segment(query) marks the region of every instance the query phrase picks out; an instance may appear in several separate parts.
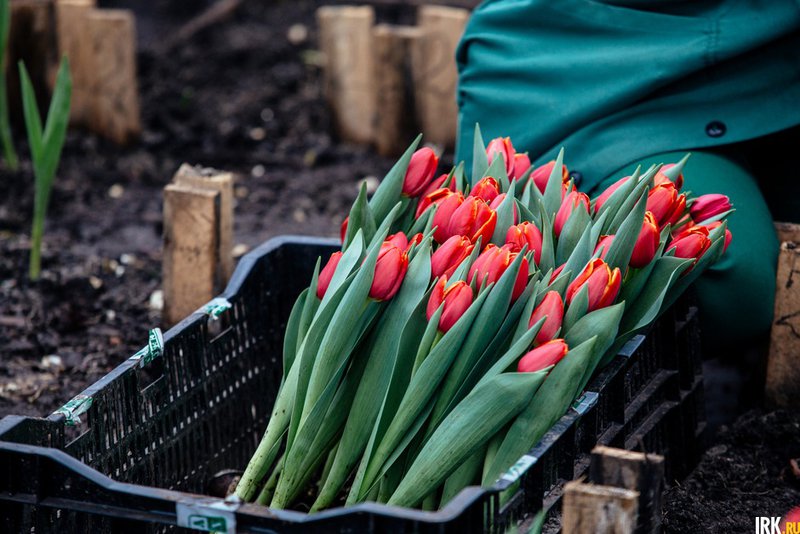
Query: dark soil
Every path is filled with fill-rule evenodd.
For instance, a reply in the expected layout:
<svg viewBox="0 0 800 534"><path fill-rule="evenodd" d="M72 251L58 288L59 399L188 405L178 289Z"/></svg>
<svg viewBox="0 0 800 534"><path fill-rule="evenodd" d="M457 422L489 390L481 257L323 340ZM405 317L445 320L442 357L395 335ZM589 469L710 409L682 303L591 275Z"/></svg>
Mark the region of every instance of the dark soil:
<svg viewBox="0 0 800 534"><path fill-rule="evenodd" d="M392 163L366 147L342 144L329 134L330 116L321 94L319 59L315 52L314 10L322 1L245 2L234 15L165 52L163 37L173 35L186 21L206 7L207 2L100 2L104 6L135 8L140 45L138 61L143 130L140 142L122 149L88 132L69 132L50 203L44 243L42 280L31 284L26 277L33 195L33 174L21 129L14 132L23 165L15 174L0 166L0 414L46 415L144 345L148 329L160 324L160 310L149 302L160 285L162 189L183 161L236 172L235 242L249 248L275 235L290 233L333 236L357 192L358 182L369 176L382 176ZM409 14L382 7L378 15L391 21ZM291 25L307 38L290 42L287 33Z"/></svg>
<svg viewBox="0 0 800 534"><path fill-rule="evenodd" d="M754 533L755 516L785 516L788 511L800 504L800 479L791 472L790 460L800 457L800 411L791 412L779 411L768 413L750 412L744 415L730 427L722 428L714 445L706 452L697 468L683 483L668 489L664 497L664 533L704 532Z"/></svg>

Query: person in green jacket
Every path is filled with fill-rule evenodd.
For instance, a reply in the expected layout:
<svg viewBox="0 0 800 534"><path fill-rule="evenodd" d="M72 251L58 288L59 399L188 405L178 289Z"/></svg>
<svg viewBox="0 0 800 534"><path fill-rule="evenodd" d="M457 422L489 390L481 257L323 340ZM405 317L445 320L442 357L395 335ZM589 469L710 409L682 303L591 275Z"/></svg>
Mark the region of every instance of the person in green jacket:
<svg viewBox="0 0 800 534"><path fill-rule="evenodd" d="M778 244L772 220L800 221L800 178L797 174L800 143L800 0L487 0L474 11L457 51L459 122L456 161L471 161L474 125L479 123L485 139L509 135L518 151L527 151L536 166L553 159L561 146L565 148L565 160L579 189L594 195L639 165L676 162L687 152L693 153L684 170L685 188L694 194L719 193L728 195L737 211L728 220L734 238L724 258L697 282L706 353L719 354L763 343L772 322Z"/></svg>

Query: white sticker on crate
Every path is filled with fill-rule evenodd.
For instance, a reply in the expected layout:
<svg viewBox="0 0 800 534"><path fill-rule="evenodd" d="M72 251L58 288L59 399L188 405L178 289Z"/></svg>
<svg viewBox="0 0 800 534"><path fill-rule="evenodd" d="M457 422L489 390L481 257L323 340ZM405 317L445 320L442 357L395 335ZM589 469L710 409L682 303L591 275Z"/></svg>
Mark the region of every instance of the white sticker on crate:
<svg viewBox="0 0 800 534"><path fill-rule="evenodd" d="M501 478L502 481L515 482L530 466L536 462L538 458L532 455L523 455Z"/></svg>
<svg viewBox="0 0 800 534"><path fill-rule="evenodd" d="M217 499L205 501L200 500L182 501L176 503L177 526L204 531L236 534L236 521L235 512L242 503L227 502Z"/></svg>
<svg viewBox="0 0 800 534"><path fill-rule="evenodd" d="M571 408L576 411L579 415L583 415L586 411L597 403L599 395L595 392L587 391L576 400Z"/></svg>

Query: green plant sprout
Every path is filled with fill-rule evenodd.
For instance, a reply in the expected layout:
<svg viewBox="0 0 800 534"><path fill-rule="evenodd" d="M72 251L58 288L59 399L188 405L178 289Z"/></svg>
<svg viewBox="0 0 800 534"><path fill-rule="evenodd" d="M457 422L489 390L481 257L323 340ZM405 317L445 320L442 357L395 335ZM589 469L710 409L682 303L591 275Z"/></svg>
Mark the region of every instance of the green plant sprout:
<svg viewBox="0 0 800 534"><path fill-rule="evenodd" d="M2 143L4 155L8 166L12 171L18 169L18 160L12 141L9 120L9 113L5 69L3 64L6 53L7 44L10 25L10 11L9 0L0 0L0 143Z"/></svg>
<svg viewBox="0 0 800 534"><path fill-rule="evenodd" d="M24 116L35 177L35 187L34 208L29 266L29 279L38 280L41 269L41 248L45 217L55 174L59 161L68 125L72 85L68 61L65 56L61 62L48 112L44 131L35 98L33 86L23 63L19 61Z"/></svg>

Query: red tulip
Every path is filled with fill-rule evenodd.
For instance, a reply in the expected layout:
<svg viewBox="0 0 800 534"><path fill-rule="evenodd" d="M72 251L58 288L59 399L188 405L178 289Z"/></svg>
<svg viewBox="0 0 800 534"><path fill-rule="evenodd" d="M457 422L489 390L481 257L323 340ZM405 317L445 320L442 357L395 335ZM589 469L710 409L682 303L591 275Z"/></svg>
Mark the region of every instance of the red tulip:
<svg viewBox="0 0 800 534"><path fill-rule="evenodd" d="M693 226L672 240L668 246L666 251L675 250L674 257L690 259L697 259L701 257L711 245L711 241L709 238L709 231L708 227L702 226Z"/></svg>
<svg viewBox="0 0 800 534"><path fill-rule="evenodd" d="M329 286L337 266L343 254L340 250L332 254L324 267L319 274L316 294L319 299L323 298Z"/></svg>
<svg viewBox="0 0 800 534"><path fill-rule="evenodd" d="M403 194L410 197L416 197L425 191L434 176L438 162L438 158L432 149L428 147L423 147L415 152L412 156L405 175L402 191Z"/></svg>
<svg viewBox="0 0 800 534"><path fill-rule="evenodd" d="M531 162L529 157L527 153L516 153L514 156L514 160L513 179L519 180L528 170L531 166Z"/></svg>
<svg viewBox="0 0 800 534"><path fill-rule="evenodd" d="M474 245L466 236L454 235L449 238L431 255L432 278L436 278L442 276L450 277L463 260L467 258L473 251Z"/></svg>
<svg viewBox="0 0 800 534"><path fill-rule="evenodd" d="M473 292L469 284L463 281L458 281L446 288L447 276L440 278L435 285L428 302L426 310L426 316L429 321L438 308L444 303L444 307L438 323L438 330L443 333L448 331L468 309L472 303L473 299Z"/></svg>
<svg viewBox="0 0 800 534"><path fill-rule="evenodd" d="M406 248L406 252L410 251L413 247L421 243L424 237L422 233L416 233L408 242L408 244Z"/></svg>
<svg viewBox="0 0 800 534"><path fill-rule="evenodd" d="M530 351L521 358L518 364L517 372L535 372L556 364L564 358L567 354L569 349L565 341L559 338L548 342Z"/></svg>
<svg viewBox="0 0 800 534"><path fill-rule="evenodd" d="M541 302L533 311L529 321L529 328L545 316L546 318L534 341L534 345L540 345L554 338L558 331L561 327L564 313L564 303L558 291L549 291L545 295Z"/></svg>
<svg viewBox="0 0 800 534"><path fill-rule="evenodd" d="M604 260L613 242L615 235L605 235L600 238L595 248L594 253L596 254L602 246L602 251L599 257Z"/></svg>
<svg viewBox="0 0 800 534"><path fill-rule="evenodd" d="M556 162L552 160L535 169L531 174L531 178L540 192L544 193L548 181ZM562 165L562 183L565 184L569 181L569 174L566 165Z"/></svg>
<svg viewBox="0 0 800 534"><path fill-rule="evenodd" d="M491 141L487 147L486 152L489 165L493 162L496 154L500 154L504 161L506 171L509 178L514 178L514 156L516 152L509 137L504 138L496 138Z"/></svg>
<svg viewBox="0 0 800 534"><path fill-rule="evenodd" d="M551 283L557 279L561 274L566 264L563 264L554 269L554 270L550 278L549 284L550 283Z"/></svg>
<svg viewBox="0 0 800 534"><path fill-rule="evenodd" d="M686 198L684 194L679 194L675 185L671 182L667 181L656 186L649 191L646 207L647 211L651 211L661 229L668 224L673 224L679 221L685 211L686 205Z"/></svg>
<svg viewBox="0 0 800 534"><path fill-rule="evenodd" d="M392 245L397 247L402 250L406 250L408 247L408 240L406 236L403 232L398 232L387 237L384 242Z"/></svg>
<svg viewBox="0 0 800 534"><path fill-rule="evenodd" d="M443 243L450 235L448 228L454 213L464 202L464 197L462 193L458 192L452 192L448 190L440 190L432 194L440 197L433 201L437 206L433 219L433 226L437 228L434 233L434 239L439 243ZM447 191L442 195L436 195L440 191Z"/></svg>
<svg viewBox="0 0 800 534"><path fill-rule="evenodd" d="M654 257L658 248L660 241L660 234L656 220L652 213L648 211L645 215L642 226L633 250L629 264L631 267L638 268L644 267L650 263Z"/></svg>
<svg viewBox="0 0 800 534"><path fill-rule="evenodd" d="M718 194L708 194L697 197L690 207L690 213L693 220L701 222L727 211L732 207L729 199L726 195Z"/></svg>
<svg viewBox="0 0 800 534"><path fill-rule="evenodd" d="M441 175L437 178L431 181L428 186L425 190L420 196L420 203L422 198L427 196L437 190L443 188L452 190L456 190L456 184L455 175L451 176L449 182L446 181L450 175L447 173Z"/></svg>
<svg viewBox="0 0 800 534"><path fill-rule="evenodd" d="M344 220L340 226L340 238L342 243L344 243L348 226L349 218L349 216L344 219Z"/></svg>
<svg viewBox="0 0 800 534"><path fill-rule="evenodd" d="M571 215L573 210L578 209L582 206L588 215L591 204L588 197L586 194L574 190L569 193L563 201L556 215L554 223L554 231L556 236L559 236L565 224Z"/></svg>
<svg viewBox="0 0 800 534"><path fill-rule="evenodd" d="M447 229L446 238L455 235L463 235L467 237L474 243L480 236L483 244L488 243L492 236L497 222L497 214L487 203L476 197L469 196L452 212ZM444 202L434 215L434 226L439 218L440 211L443 211Z"/></svg>
<svg viewBox="0 0 800 534"><path fill-rule="evenodd" d="M432 205L438 205L441 201L454 192L447 188L440 188L425 195L419 199L415 216L417 219Z"/></svg>
<svg viewBox="0 0 800 534"><path fill-rule="evenodd" d="M611 305L618 295L621 285L621 276L619 268L611 270L604 260L598 258L591 261L572 282L567 289L566 296L566 301L568 305L585 284L588 285L589 301L588 312Z"/></svg>
<svg viewBox="0 0 800 534"><path fill-rule="evenodd" d="M471 190L468 196L473 196L481 199L490 204L500 193L499 183L493 177L483 177Z"/></svg>
<svg viewBox="0 0 800 534"><path fill-rule="evenodd" d="M408 257L405 251L389 243L384 243L381 247L377 260L373 281L369 291L369 296L374 299L380 301L389 300L396 294L400 287L405 276L408 266Z"/></svg>
<svg viewBox="0 0 800 534"><path fill-rule="evenodd" d="M490 208L496 211L505 199L507 195L504 192L495 197L490 204ZM518 208L515 202L513 205L513 223L517 224L519 218L518 215Z"/></svg>
<svg viewBox="0 0 800 534"><path fill-rule="evenodd" d="M723 253L726 251L732 239L732 234L730 230L726 227L724 243L723 248ZM705 226L709 229L709 233L714 229L721 225L723 223L720 221L716 221Z"/></svg>
<svg viewBox="0 0 800 534"><path fill-rule="evenodd" d="M628 180L632 177L627 176L622 178L604 190L595 200L594 209L595 213L599 212L604 203L610 198L612 194Z"/></svg>
<svg viewBox="0 0 800 534"><path fill-rule="evenodd" d="M511 226L507 232L505 242L510 245L513 251L518 252L522 249L524 245L528 245L528 252L534 252L534 262L538 265L541 258L541 252L543 240L540 230L532 222L525 222Z"/></svg>
<svg viewBox="0 0 800 534"><path fill-rule="evenodd" d="M675 181L673 183L663 172L675 166L675 164L664 164L654 178L654 185L657 186L664 183L672 183L676 188L678 190L682 189L684 181L683 175L679 174Z"/></svg>
<svg viewBox="0 0 800 534"><path fill-rule="evenodd" d="M482 287L484 283L488 284L497 282L505 271L514 260L518 253L513 252L510 245L506 245L499 247L490 244L486 248L478 257L469 270L467 279L471 282L477 278L478 288ZM522 258L520 268L512 293L512 299L516 300L523 291L527 283L529 266L526 258Z"/></svg>

